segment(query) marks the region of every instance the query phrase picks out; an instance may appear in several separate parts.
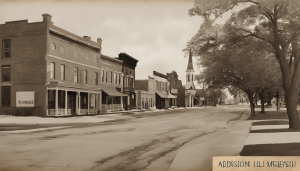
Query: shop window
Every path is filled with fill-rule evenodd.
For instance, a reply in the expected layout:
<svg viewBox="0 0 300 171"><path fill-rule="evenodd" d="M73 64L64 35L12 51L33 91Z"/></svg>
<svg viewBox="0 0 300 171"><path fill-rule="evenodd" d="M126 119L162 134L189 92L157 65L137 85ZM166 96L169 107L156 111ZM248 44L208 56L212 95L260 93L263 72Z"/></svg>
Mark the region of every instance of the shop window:
<svg viewBox="0 0 300 171"><path fill-rule="evenodd" d="M55 90L48 90L48 109L55 109L55 97L56 95Z"/></svg>
<svg viewBox="0 0 300 171"><path fill-rule="evenodd" d="M10 106L10 105L11 91L10 93L11 87L9 86L2 86L1 89L1 105L4 106Z"/></svg>
<svg viewBox="0 0 300 171"><path fill-rule="evenodd" d="M4 82L10 82L11 81L10 70L10 66L2 66L2 82L6 83Z"/></svg>
<svg viewBox="0 0 300 171"><path fill-rule="evenodd" d="M3 40L2 43L2 58L11 58L11 40Z"/></svg>

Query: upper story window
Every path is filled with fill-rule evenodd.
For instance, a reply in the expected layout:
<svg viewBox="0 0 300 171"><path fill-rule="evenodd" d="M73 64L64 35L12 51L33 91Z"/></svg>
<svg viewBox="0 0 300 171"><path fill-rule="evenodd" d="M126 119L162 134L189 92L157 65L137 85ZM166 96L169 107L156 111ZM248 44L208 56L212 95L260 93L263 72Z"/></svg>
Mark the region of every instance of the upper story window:
<svg viewBox="0 0 300 171"><path fill-rule="evenodd" d="M102 70L101 73L101 82L104 82L104 70Z"/></svg>
<svg viewBox="0 0 300 171"><path fill-rule="evenodd" d="M83 78L84 76L83 80L86 85L87 81L87 70L84 70L83 73Z"/></svg>
<svg viewBox="0 0 300 171"><path fill-rule="evenodd" d="M50 77L51 79L55 79L55 63L53 62L51 62L50 67Z"/></svg>
<svg viewBox="0 0 300 171"><path fill-rule="evenodd" d="M78 80L78 68L74 68L74 82L76 82L77 84Z"/></svg>
<svg viewBox="0 0 300 171"><path fill-rule="evenodd" d="M110 83L113 83L113 73L114 72L110 71Z"/></svg>
<svg viewBox="0 0 300 171"><path fill-rule="evenodd" d="M116 85L118 83L117 79L118 81L117 77L117 73L114 73L114 77L115 83Z"/></svg>
<svg viewBox="0 0 300 171"><path fill-rule="evenodd" d="M52 42L50 46L52 50L56 50L56 46L54 42Z"/></svg>
<svg viewBox="0 0 300 171"><path fill-rule="evenodd" d="M129 79L130 78L126 77L126 87L128 87L129 83Z"/></svg>
<svg viewBox="0 0 300 171"><path fill-rule="evenodd" d="M127 86L126 85L125 83L126 81L125 76L123 76L123 87Z"/></svg>
<svg viewBox="0 0 300 171"><path fill-rule="evenodd" d="M118 77L118 81L120 85L121 83L121 76L119 72Z"/></svg>
<svg viewBox="0 0 300 171"><path fill-rule="evenodd" d="M10 82L11 81L10 70L10 66L2 66L2 82Z"/></svg>
<svg viewBox="0 0 300 171"><path fill-rule="evenodd" d="M134 80L135 79L131 78L132 87L134 88Z"/></svg>
<svg viewBox="0 0 300 171"><path fill-rule="evenodd" d="M193 81L193 74L192 76L192 80L190 81Z"/></svg>
<svg viewBox="0 0 300 171"><path fill-rule="evenodd" d="M3 58L11 58L11 40L3 40L2 43L2 54L3 52L2 57Z"/></svg>
<svg viewBox="0 0 300 171"><path fill-rule="evenodd" d="M108 71L106 71L105 78L106 82L105 80L106 84L108 81Z"/></svg>
<svg viewBox="0 0 300 171"><path fill-rule="evenodd" d="M61 80L65 80L65 65L61 65Z"/></svg>
<svg viewBox="0 0 300 171"><path fill-rule="evenodd" d="M95 71L94 76L95 85L98 85L98 73L96 72Z"/></svg>

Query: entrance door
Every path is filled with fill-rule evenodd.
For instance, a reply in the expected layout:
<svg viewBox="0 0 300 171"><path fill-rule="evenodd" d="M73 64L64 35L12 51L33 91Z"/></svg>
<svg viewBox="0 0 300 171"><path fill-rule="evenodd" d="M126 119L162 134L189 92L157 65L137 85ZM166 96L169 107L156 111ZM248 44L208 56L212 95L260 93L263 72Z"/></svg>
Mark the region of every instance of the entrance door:
<svg viewBox="0 0 300 171"><path fill-rule="evenodd" d="M67 94L68 98L67 96L67 105L68 109L71 109L71 114L76 114L76 92L72 92L68 91Z"/></svg>

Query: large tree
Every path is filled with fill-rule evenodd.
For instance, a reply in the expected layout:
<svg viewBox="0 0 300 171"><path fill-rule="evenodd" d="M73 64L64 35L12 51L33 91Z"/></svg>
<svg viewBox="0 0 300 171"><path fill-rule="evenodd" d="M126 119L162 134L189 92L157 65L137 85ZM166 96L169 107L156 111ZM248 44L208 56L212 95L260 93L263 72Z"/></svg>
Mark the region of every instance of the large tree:
<svg viewBox="0 0 300 171"><path fill-rule="evenodd" d="M289 128L298 129L299 125L299 118L297 110L297 105L300 77L300 46L299 42L300 32L300 23L299 19L300 15L300 1L296 0L214 0L207 1L205 0L195 0L194 7L189 10L190 16L197 15L202 16L206 21L214 22L214 19L221 17L225 13L233 9L233 13L229 19L228 25L237 39L252 37L265 43L268 47L264 47L265 49L274 54L274 58L278 60L282 74L283 87L285 92L285 97L289 122ZM237 6L241 8L241 11L235 12ZM261 59L261 56L256 57ZM208 22L204 22L205 25Z"/></svg>

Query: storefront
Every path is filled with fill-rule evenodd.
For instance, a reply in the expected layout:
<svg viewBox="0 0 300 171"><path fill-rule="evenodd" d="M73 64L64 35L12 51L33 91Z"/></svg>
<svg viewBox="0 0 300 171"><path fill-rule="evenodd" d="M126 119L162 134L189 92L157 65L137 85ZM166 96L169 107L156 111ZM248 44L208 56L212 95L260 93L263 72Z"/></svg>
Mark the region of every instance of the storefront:
<svg viewBox="0 0 300 171"><path fill-rule="evenodd" d="M101 93L100 89L90 90L88 90L72 88L56 86L57 87L48 86L47 89L47 98L46 96L47 102L47 116L54 116L56 117L61 116L78 115L99 114L100 112L100 101Z"/></svg>
<svg viewBox="0 0 300 171"><path fill-rule="evenodd" d="M110 111L123 110L122 106L123 106L122 96L123 97L127 97L127 95L122 93L118 91L116 87L101 86L102 92L102 98L101 111L105 112Z"/></svg>

